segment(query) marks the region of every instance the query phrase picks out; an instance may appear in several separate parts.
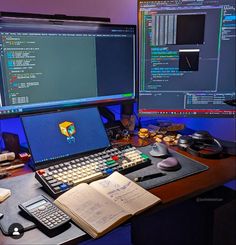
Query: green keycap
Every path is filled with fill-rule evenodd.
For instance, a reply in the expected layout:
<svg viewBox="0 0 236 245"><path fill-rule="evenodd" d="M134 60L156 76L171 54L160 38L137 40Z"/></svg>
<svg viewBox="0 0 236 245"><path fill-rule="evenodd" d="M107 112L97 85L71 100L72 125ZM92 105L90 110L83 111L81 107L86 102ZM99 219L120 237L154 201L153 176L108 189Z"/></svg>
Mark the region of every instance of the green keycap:
<svg viewBox="0 0 236 245"><path fill-rule="evenodd" d="M142 157L145 159L149 159L149 157L147 155L142 153L141 156Z"/></svg>
<svg viewBox="0 0 236 245"><path fill-rule="evenodd" d="M115 163L117 161L111 160L109 161L108 162L107 160L106 165L110 165Z"/></svg>

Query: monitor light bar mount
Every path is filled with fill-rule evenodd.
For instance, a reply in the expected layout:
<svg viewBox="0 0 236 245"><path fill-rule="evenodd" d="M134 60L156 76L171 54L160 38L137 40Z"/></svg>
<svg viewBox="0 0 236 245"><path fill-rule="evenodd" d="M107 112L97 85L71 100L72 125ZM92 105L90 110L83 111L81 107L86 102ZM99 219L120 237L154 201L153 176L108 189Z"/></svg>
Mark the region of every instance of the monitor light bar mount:
<svg viewBox="0 0 236 245"><path fill-rule="evenodd" d="M108 23L110 22L110 18L104 17L98 17L78 16L72 16L61 14L48 15L48 14L25 13L11 12L0 12L0 21L2 20L6 20L15 19L24 20L28 19L35 20L47 21L55 23L61 23L61 25L64 21L71 22L91 22L104 23Z"/></svg>

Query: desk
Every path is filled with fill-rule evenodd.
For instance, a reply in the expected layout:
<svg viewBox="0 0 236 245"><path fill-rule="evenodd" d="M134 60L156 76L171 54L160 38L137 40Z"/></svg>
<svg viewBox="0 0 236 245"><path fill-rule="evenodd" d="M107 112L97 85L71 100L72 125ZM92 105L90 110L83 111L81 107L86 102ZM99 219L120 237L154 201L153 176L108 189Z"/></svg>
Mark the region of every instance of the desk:
<svg viewBox="0 0 236 245"><path fill-rule="evenodd" d="M159 188L154 188L150 191L154 194L160 197L162 200L163 205L172 203L186 199L195 196L212 189L221 185L236 178L236 156L231 156L220 159L208 159L197 157L183 151L177 149L177 147L173 147L173 149L188 157L204 164L210 168L208 170L198 174L190 176L168 184L157 187Z"/></svg>
<svg viewBox="0 0 236 245"><path fill-rule="evenodd" d="M155 211L160 209L165 208L170 205L195 196L202 193L212 189L225 183L231 180L236 179L236 157L232 156L220 159L205 159L197 157L194 157L188 153L178 150L174 147L172 148L188 157L192 158L210 167L208 170L198 174L190 176L150 190L154 194L158 196L162 199L162 204L158 205L157 206ZM0 239L0 244L30 244L37 243L44 244L61 243L61 237L55 237L53 241L37 229L33 229L33 230L26 232L22 238L18 240L14 240L10 237L6 237L1 234ZM81 240L80 234L75 234L71 230L70 239L65 239L63 243L70 244L75 244ZM26 172L29 172L29 169L25 169ZM21 170L21 173L25 172ZM14 174L17 175L16 171Z"/></svg>

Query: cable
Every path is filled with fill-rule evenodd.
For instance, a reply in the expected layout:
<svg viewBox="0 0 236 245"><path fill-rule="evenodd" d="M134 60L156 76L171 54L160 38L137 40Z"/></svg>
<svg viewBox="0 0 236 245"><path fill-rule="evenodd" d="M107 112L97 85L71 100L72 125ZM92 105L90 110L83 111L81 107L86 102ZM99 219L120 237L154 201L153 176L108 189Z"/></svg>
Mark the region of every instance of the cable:
<svg viewBox="0 0 236 245"><path fill-rule="evenodd" d="M2 148L3 144L1 143L3 143L2 132L2 120L0 120L0 154L2 152Z"/></svg>
<svg viewBox="0 0 236 245"><path fill-rule="evenodd" d="M136 118L138 124L137 128L139 129L142 128L141 122L141 118L138 117L140 116L136 115L138 114L134 112L136 111L133 112ZM136 125L136 124L135 123L135 125Z"/></svg>

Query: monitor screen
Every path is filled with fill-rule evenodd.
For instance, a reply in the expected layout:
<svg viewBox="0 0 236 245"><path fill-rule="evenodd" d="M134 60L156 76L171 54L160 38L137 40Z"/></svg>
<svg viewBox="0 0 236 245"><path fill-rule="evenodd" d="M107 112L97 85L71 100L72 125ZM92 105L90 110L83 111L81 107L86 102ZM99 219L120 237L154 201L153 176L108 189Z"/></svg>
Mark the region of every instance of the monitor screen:
<svg viewBox="0 0 236 245"><path fill-rule="evenodd" d="M104 126L97 108L84 108L79 110L73 110L57 112L53 112L31 115L22 116L22 121L25 132L34 163L37 165L46 163L57 160L71 157L78 154L109 147L110 145Z"/></svg>
<svg viewBox="0 0 236 245"><path fill-rule="evenodd" d="M107 104L135 99L135 37L136 27L132 25L117 25L67 21L51 22L48 20L17 20L1 20L0 25L0 90L1 94L0 101L0 116L6 116L50 110L81 106Z"/></svg>
<svg viewBox="0 0 236 245"><path fill-rule="evenodd" d="M236 66L235 62L236 24L235 0L201 0L185 0L145 1L139 0L139 66L140 70L139 83L139 114L147 116L178 116L231 117L235 117L235 107L225 104L224 101L235 99L236 81L235 74Z"/></svg>

